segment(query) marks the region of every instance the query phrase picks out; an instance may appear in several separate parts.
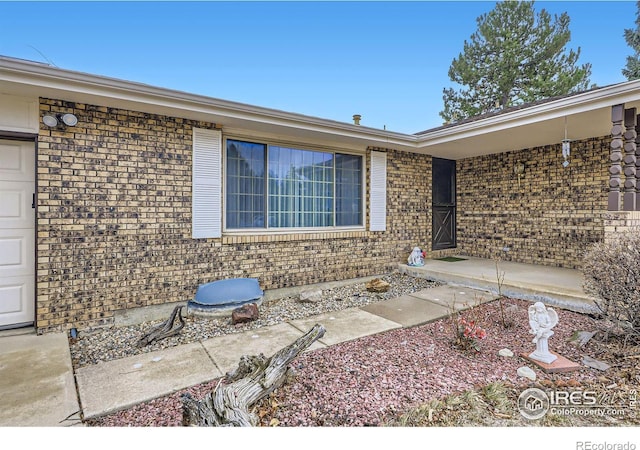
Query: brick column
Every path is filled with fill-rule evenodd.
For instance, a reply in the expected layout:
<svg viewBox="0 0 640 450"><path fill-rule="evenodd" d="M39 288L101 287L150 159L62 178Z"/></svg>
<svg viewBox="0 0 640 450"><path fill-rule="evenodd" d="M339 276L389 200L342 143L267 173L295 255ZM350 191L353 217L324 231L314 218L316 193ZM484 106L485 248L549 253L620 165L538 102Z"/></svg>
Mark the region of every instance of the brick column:
<svg viewBox="0 0 640 450"><path fill-rule="evenodd" d="M621 165L623 142L623 130L624 104L619 104L612 107L612 120L613 126L611 132L612 136L610 156L611 165L609 170L610 176L609 182L608 211L620 211L620 206L621 194L620 190L621 186L621 177L622 169Z"/></svg>
<svg viewBox="0 0 640 450"><path fill-rule="evenodd" d="M636 160L635 164L636 168L636 210L640 210L640 115L636 115L636 124L635 128L636 132L636 153L635 151Z"/></svg>
<svg viewBox="0 0 640 450"><path fill-rule="evenodd" d="M624 120L625 129L624 136L624 176L625 174L623 201L623 209L626 211L635 211L636 207L636 141L637 134L635 130L636 108L625 109Z"/></svg>

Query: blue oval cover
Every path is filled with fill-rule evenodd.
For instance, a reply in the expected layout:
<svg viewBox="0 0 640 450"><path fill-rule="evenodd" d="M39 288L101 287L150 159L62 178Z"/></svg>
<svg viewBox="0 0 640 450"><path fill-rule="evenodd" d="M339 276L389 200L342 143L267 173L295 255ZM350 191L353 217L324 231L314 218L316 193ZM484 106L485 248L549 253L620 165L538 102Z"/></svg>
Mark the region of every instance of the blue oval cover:
<svg viewBox="0 0 640 450"><path fill-rule="evenodd" d="M263 292L259 286L258 279L254 278L235 278L216 281L200 285L197 290L193 303L205 305L218 305L242 303L258 299L263 296Z"/></svg>

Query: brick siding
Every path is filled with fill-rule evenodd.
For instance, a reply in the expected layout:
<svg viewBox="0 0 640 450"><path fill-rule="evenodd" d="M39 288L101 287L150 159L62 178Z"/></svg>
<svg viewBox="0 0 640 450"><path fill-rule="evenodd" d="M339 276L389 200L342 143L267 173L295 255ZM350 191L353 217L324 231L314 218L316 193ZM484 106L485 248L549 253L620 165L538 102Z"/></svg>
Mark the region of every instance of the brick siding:
<svg viewBox="0 0 640 450"><path fill-rule="evenodd" d="M589 245L604 238L604 214L607 208L609 150L611 137L601 137L571 143L570 167L564 168L560 144L459 160L457 164L458 206L458 251L463 254L486 258L500 258L511 261L580 269L583 252ZM520 178L520 185L514 171L514 164L519 161L525 164L525 172ZM508 252L501 251L505 247L511 248Z"/></svg>
<svg viewBox="0 0 640 450"><path fill-rule="evenodd" d="M77 126L58 131L41 125L37 151L37 327L39 332L113 324L115 311L190 300L200 283L232 277L257 277L263 290L380 274L392 271L398 262L404 262L414 245L422 247L431 257L458 254L579 269L583 252L590 243L604 239L605 227L628 226L606 212L610 136L572 143L571 165L563 169L560 144L459 160L457 164L458 249L431 252L431 156L372 147L366 150L368 200L369 156L371 151L387 151L387 232L362 231L248 235L226 234L220 239L191 239L192 128L215 128L215 124L52 99L40 99L40 112L72 112L80 119ZM512 169L517 160L526 164L519 183Z"/></svg>
<svg viewBox="0 0 640 450"><path fill-rule="evenodd" d="M640 211L610 211L604 214L604 241L607 242L615 239L622 234L633 231L638 233L640 230Z"/></svg>
<svg viewBox="0 0 640 450"><path fill-rule="evenodd" d="M431 159L427 156L382 149L367 149L367 160L370 150L388 151L387 231L245 236L230 235L217 239L191 239L191 196L192 128L215 128L214 124L112 108L40 98L40 112L70 112L78 116L78 125L64 130L50 129L41 124L37 150L37 326L39 332L99 326L113 323L115 311L132 308L189 300L200 283L231 277L257 277L263 290L387 273L406 259L412 247L418 245L430 248Z"/></svg>

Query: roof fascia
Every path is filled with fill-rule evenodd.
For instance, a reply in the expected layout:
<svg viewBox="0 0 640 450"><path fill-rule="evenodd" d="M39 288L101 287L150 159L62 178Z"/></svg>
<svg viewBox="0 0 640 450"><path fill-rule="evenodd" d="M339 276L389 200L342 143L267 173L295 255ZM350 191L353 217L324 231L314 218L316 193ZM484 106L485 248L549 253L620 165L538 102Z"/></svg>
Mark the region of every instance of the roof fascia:
<svg viewBox="0 0 640 450"><path fill-rule="evenodd" d="M417 140L417 136L325 119L230 101L139 83L56 68L46 65L0 57L0 80L26 85L101 97L107 97L133 103L160 106L175 110L192 111L269 125L286 127L326 134L378 143L382 145L390 145L413 148Z"/></svg>
<svg viewBox="0 0 640 450"><path fill-rule="evenodd" d="M42 87L57 91L114 99L135 104L160 106L177 111L193 111L209 115L230 118L257 124L287 128L329 135L335 138L343 138L361 141L367 145L387 146L424 153L430 146L543 121L628 102L640 100L640 80L625 82L499 115L418 135L400 133L245 104L134 82L52 67L39 63L0 57L0 80L36 87Z"/></svg>
<svg viewBox="0 0 640 450"><path fill-rule="evenodd" d="M423 148L454 140L467 138L486 133L504 130L533 123L554 119L597 109L609 107L618 104L640 100L640 80L634 80L575 95L523 109L447 128L435 130L418 136L417 148Z"/></svg>

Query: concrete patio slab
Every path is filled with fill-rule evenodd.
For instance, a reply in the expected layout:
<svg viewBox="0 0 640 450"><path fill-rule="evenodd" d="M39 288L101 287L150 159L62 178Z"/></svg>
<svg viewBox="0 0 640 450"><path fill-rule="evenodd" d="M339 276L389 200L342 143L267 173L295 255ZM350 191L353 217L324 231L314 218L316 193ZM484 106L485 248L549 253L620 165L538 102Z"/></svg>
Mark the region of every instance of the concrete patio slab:
<svg viewBox="0 0 640 450"><path fill-rule="evenodd" d="M222 374L199 342L138 355L85 367L78 369L76 375L77 384L85 418L95 417L126 408L135 404L172 393L184 388L215 379Z"/></svg>
<svg viewBox="0 0 640 450"><path fill-rule="evenodd" d="M429 301L446 307L448 312L452 309L456 311L469 308L499 298L490 292L462 286L443 285L409 294L409 295L425 301Z"/></svg>
<svg viewBox="0 0 640 450"><path fill-rule="evenodd" d="M47 427L70 426L80 423L80 409L77 397L67 337L65 333L57 333L38 336L34 333L15 336L2 337L0 352L0 426L28 426Z"/></svg>
<svg viewBox="0 0 640 450"><path fill-rule="evenodd" d="M216 337L205 340L202 344L221 371L225 373L237 367L241 355L257 355L261 353L269 357L282 348L292 343L305 333L288 323L279 324L245 332ZM325 345L316 341L307 351L325 347Z"/></svg>
<svg viewBox="0 0 640 450"><path fill-rule="evenodd" d="M445 306L421 299L411 295L405 295L403 296L381 302L373 303L361 308L362 310L392 321L400 324L404 327L409 327L431 322L449 314L449 309Z"/></svg>
<svg viewBox="0 0 640 450"><path fill-rule="evenodd" d="M593 299L585 293L582 287L583 279L582 273L578 270L505 261L500 261L498 271L494 260L462 256L466 260L451 262L430 259L425 261L425 265L421 267L411 267L405 264L398 264L399 271L416 277L423 278L490 291L494 294L498 292L497 274L504 274L504 279L501 290L503 295L533 301L541 301L547 304L579 312L588 313L597 312Z"/></svg>
<svg viewBox="0 0 640 450"><path fill-rule="evenodd" d="M322 324L326 330L325 336L319 342L328 345L332 345L370 335L393 329L400 328L400 324L371 313L362 310L358 308L352 308L324 314L305 319L293 320L290 323L304 333L318 323Z"/></svg>

